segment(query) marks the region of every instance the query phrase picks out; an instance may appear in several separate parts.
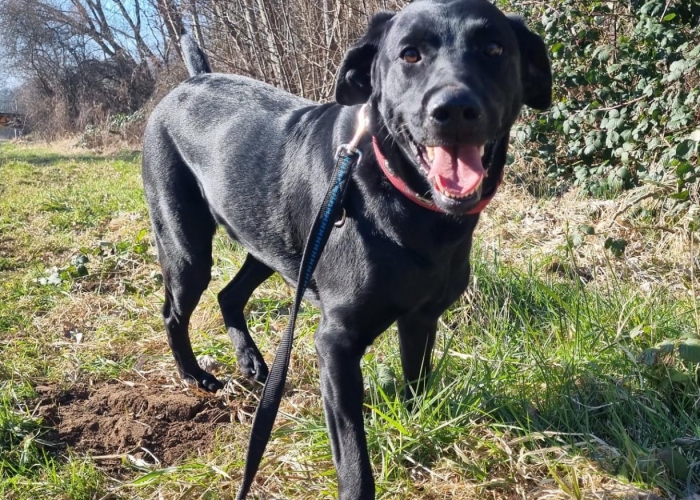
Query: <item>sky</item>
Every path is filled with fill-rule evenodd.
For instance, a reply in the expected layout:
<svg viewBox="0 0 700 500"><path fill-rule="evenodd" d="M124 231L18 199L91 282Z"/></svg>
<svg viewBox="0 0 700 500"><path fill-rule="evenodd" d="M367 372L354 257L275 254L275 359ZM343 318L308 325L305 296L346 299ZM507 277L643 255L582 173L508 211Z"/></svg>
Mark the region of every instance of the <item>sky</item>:
<svg viewBox="0 0 700 500"><path fill-rule="evenodd" d="M5 75L0 73L0 88L12 88L18 86L22 81L16 77L12 76Z"/></svg>
<svg viewBox="0 0 700 500"><path fill-rule="evenodd" d="M148 23L147 15L153 13L148 11L152 5L148 2L141 2L143 11L142 16L143 30L142 35L147 43L154 49L159 49L157 39L153 34ZM22 80L7 70L7 66L0 55L0 88L11 88L16 87L21 84ZM109 19L116 27L129 31L118 9L112 1L108 0L103 0L103 7ZM55 5L60 6L65 9L70 10L70 4L65 0L49 0ZM133 1L126 0L125 4L128 11L132 16L134 7ZM127 40L119 40L123 43L133 49L131 42ZM120 38L118 32L116 38Z"/></svg>

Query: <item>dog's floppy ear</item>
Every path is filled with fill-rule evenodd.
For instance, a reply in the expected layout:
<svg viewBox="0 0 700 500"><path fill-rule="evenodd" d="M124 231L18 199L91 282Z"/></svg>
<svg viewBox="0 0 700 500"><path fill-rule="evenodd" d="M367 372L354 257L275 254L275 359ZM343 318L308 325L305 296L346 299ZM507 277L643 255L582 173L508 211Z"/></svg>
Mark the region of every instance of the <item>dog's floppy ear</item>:
<svg viewBox="0 0 700 500"><path fill-rule="evenodd" d="M391 20L395 14L390 12L380 12L372 17L366 32L346 53L340 66L336 82L335 99L340 105L353 105L367 102L371 94L371 70L373 61L377 53L380 42Z"/></svg>
<svg viewBox="0 0 700 500"><path fill-rule="evenodd" d="M550 63L544 42L540 36L534 33L527 28L523 19L515 15L509 15L508 18L518 41L521 57L521 73L523 82L523 102L529 107L540 110L545 110L551 105L552 95L552 76Z"/></svg>

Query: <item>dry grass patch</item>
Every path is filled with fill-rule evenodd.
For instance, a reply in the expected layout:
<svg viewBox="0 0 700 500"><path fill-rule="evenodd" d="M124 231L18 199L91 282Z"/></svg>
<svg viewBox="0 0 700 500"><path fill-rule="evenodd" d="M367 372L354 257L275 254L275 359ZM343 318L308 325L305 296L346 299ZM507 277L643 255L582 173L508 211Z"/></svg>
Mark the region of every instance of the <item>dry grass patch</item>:
<svg viewBox="0 0 700 500"><path fill-rule="evenodd" d="M692 229L692 223L700 211L699 207L689 210L671 224L664 215L651 216L642 214L664 213L660 201L644 200L640 206L626 208L632 200L639 197L637 190L613 200L597 200L584 196L575 187L555 197L535 197L524 186L506 183L482 217L476 234L485 249L497 254L506 263L523 267L532 262L548 265L551 272L566 278L578 275L585 283L595 279L600 285L617 279L634 283L647 294L659 286L687 296L693 292L693 286L700 274L700 235ZM605 247L607 239L624 241L624 251L619 256Z"/></svg>

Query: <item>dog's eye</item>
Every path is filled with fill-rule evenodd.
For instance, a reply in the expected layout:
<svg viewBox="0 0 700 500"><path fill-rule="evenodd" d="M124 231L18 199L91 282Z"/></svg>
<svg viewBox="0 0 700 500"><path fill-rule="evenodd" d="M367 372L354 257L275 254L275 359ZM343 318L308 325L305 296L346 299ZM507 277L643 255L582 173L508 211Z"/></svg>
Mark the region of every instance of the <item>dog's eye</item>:
<svg viewBox="0 0 700 500"><path fill-rule="evenodd" d="M401 53L400 57L407 63L414 64L421 60L420 52L415 48L409 47L404 49Z"/></svg>
<svg viewBox="0 0 700 500"><path fill-rule="evenodd" d="M489 42L486 46L484 51L487 56L492 57L497 57L503 54L503 48L501 44L497 42Z"/></svg>

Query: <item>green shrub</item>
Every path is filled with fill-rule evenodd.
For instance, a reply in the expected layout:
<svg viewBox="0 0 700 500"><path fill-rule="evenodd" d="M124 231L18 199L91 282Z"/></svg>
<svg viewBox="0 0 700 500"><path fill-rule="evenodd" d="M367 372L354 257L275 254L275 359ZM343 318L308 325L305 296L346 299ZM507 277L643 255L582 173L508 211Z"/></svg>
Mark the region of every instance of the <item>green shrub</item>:
<svg viewBox="0 0 700 500"><path fill-rule="evenodd" d="M700 0L678 1L655 0L620 2L557 0L521 6L514 0L500 2L503 8L522 13L533 27L543 34L550 49L555 80L553 106L547 113L530 114L516 132L516 145L520 144L524 157L538 157L546 161L549 177L568 180L597 196L611 195L648 181L662 187L661 192L680 202L689 202L696 196L700 168L698 164L698 145L700 132Z"/></svg>

